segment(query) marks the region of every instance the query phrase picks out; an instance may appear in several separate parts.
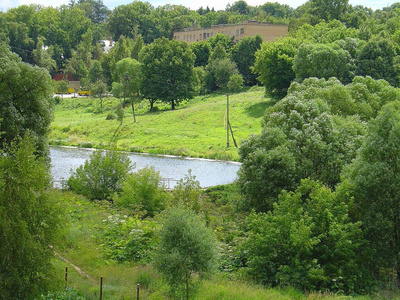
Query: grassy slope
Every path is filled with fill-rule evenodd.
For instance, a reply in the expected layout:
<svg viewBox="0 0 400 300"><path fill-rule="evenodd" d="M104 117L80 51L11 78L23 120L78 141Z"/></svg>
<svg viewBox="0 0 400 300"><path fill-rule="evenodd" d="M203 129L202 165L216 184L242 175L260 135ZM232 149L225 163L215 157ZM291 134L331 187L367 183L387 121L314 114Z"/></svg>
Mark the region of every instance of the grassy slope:
<svg viewBox="0 0 400 300"><path fill-rule="evenodd" d="M52 190L52 197L63 203L63 207L67 216L65 229L65 233L55 248L69 263L56 258L52 261L60 282L64 281L65 267L68 267L68 287L78 292L86 299L99 299L99 287L100 277L103 277L103 299L111 300L128 299L136 299L136 283L141 285L140 299L169 299L166 284L151 266L138 266L131 263L117 263L104 257L102 250L102 240L100 239L103 220L111 215L127 213L105 201L99 202L91 202L80 196L58 190ZM325 300L336 299L354 299L351 297L342 297L333 295L315 294L305 295L293 289L284 289L284 290L268 288L258 285L244 282L239 280L229 281L223 273L214 275L211 279L203 281L200 285L197 293L192 299L205 300L239 300L250 299L258 300L321 299ZM72 263L91 277L86 278L73 269ZM209 210L221 214L220 206L213 206ZM359 300L369 300L371 297L355 297Z"/></svg>
<svg viewBox="0 0 400 300"><path fill-rule="evenodd" d="M124 123L121 127L118 120L106 120L106 116L113 111L119 99L110 98L106 99L102 110L99 109L99 100L89 98L65 99L55 108L55 118L50 136L50 143L55 144L78 146L92 146L96 148L107 148L116 147L120 150L158 154L168 154L229 160L238 160L237 150L234 146L230 137L230 148L226 149L226 130L224 126L226 114L226 95L212 95L210 96L199 96L189 102L182 103L175 111L171 111L167 105L157 102L158 111L152 113L148 112L148 102L144 101L136 104L136 116L137 122L134 124L130 106L126 107ZM251 133L260 133L261 129L260 123L264 110L274 103L269 99L264 98L264 90L260 88L255 88L243 93L230 95L230 121L236 139L239 145L242 140L248 138Z"/></svg>

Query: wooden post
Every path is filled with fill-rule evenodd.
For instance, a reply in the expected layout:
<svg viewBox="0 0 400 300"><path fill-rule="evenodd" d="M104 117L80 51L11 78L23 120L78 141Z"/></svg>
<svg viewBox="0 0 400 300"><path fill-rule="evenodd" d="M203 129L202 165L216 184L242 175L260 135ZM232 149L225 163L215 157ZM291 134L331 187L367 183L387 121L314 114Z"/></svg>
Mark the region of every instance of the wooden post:
<svg viewBox="0 0 400 300"><path fill-rule="evenodd" d="M136 288L137 294L137 300L139 300L140 296L140 286L138 283Z"/></svg>
<svg viewBox="0 0 400 300"><path fill-rule="evenodd" d="M229 95L228 93L226 94L227 98L227 104L226 104L227 106L226 111L227 117L227 121L226 125L227 129L227 148L229 148Z"/></svg>
<svg viewBox="0 0 400 300"><path fill-rule="evenodd" d="M103 292L103 277L101 277L100 280L100 300L104 299L103 298L102 296Z"/></svg>
<svg viewBox="0 0 400 300"><path fill-rule="evenodd" d="M65 267L65 281L67 285L68 277L68 267Z"/></svg>

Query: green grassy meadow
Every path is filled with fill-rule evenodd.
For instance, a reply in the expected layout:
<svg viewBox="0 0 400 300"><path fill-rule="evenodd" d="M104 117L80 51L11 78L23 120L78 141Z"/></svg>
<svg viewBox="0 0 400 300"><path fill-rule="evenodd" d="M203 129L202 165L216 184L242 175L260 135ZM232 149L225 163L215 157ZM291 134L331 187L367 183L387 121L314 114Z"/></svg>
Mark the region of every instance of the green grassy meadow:
<svg viewBox="0 0 400 300"><path fill-rule="evenodd" d="M129 212L106 201L90 201L69 191L51 190L51 196L57 201L61 202L66 216L65 221L64 231L54 249L60 255L53 258L53 265L60 292L63 298L48 297L45 299L99 299L100 291L100 277L103 277L103 299L111 300L130 299L136 299L136 286L140 284L140 299L165 300L170 299L167 284L150 264L143 265L131 262L119 263L108 258L104 251L102 236L104 229L104 220L111 216L122 215ZM243 278L238 274L233 277L224 272L216 272L212 277L197 284L196 291L190 299L201 300L285 300L294 299L298 300L315 299L334 300L341 299L356 299L360 300L379 299L387 299L383 297L360 296L354 297L320 293L305 294L292 288L279 289L266 287ZM214 204L212 200L204 198L205 209L211 213L211 223L216 227L222 227L222 224L216 224L229 215L230 219L224 224L229 228L237 221L226 204ZM66 267L68 267L68 281L64 280ZM80 273L74 268L80 268Z"/></svg>
<svg viewBox="0 0 400 300"><path fill-rule="evenodd" d="M105 98L101 109L99 99L91 98L77 98L63 99L55 108L55 117L51 127L50 144L107 149L111 148L126 151L156 154L165 154L228 160L238 160L238 154L230 135L230 147L227 149L226 116L226 94L214 94L213 95L199 96L187 102L182 102L175 111L170 110L170 105L159 102L155 103L155 112L149 112L149 104L147 100L135 101L135 107L136 123L133 122L132 109L128 103L125 108L125 115L122 126L117 119L106 120L107 116L115 113L115 109L119 102L117 98ZM274 104L272 100L264 97L264 89L259 86L242 93L234 94L229 96L229 117L233 132L238 145L253 133L259 134L261 130L261 118L266 108Z"/></svg>

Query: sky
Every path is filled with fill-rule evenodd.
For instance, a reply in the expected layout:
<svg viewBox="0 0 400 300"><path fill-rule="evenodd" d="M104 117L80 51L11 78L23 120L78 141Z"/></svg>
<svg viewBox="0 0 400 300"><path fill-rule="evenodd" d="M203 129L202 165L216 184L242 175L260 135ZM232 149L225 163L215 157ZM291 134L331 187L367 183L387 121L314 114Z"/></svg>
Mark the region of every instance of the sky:
<svg viewBox="0 0 400 300"><path fill-rule="evenodd" d="M161 6L167 4L183 5L193 10L197 10L200 6L205 7L209 6L210 10L213 6L215 10L223 10L228 3L232 4L237 0L141 0L144 2L149 2L155 7ZM46 6L50 6L57 7L63 4L68 4L70 0L0 0L0 10L4 12L11 8L21 6L19 5L39 4ZM362 5L373 9L374 10L389 6L400 1L400 0L350 0L349 3L354 6L357 5ZM256 6L261 5L267 2L277 2L283 4L287 4L293 8L296 8L306 2L306 0L246 0L247 4L251 6ZM103 4L110 9L112 9L119 5L127 4L133 2L133 0L103 0Z"/></svg>

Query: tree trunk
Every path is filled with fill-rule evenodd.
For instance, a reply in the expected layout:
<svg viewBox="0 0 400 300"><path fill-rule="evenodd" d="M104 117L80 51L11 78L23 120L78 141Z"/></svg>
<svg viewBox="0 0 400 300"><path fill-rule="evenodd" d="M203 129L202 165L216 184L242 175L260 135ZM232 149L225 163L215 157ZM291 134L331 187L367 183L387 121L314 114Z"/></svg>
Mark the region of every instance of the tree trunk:
<svg viewBox="0 0 400 300"><path fill-rule="evenodd" d="M175 110L175 102L173 99L171 102L171 109L174 110Z"/></svg>

